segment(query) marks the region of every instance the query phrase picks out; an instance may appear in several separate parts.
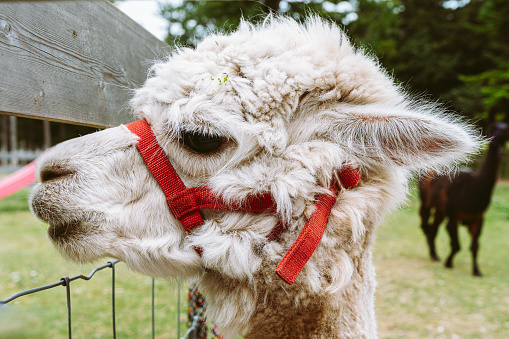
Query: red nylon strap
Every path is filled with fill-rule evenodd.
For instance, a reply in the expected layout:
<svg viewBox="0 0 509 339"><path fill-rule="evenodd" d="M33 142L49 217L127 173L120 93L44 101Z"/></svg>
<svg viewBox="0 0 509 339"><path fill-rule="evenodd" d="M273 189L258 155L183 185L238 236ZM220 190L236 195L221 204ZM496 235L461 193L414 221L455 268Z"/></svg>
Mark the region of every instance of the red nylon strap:
<svg viewBox="0 0 509 339"><path fill-rule="evenodd" d="M321 194L316 203L315 210L308 221L307 221L297 239L285 255L275 270L276 274L282 278L287 283L292 285L303 268L314 252L320 241L325 230L330 212L336 201L338 190L335 185L331 185L330 189L333 194Z"/></svg>
<svg viewBox="0 0 509 339"><path fill-rule="evenodd" d="M287 283L292 285L315 250L321 240L327 224L329 215L336 201L338 194L342 187L347 189L357 185L361 177L359 172L354 168L349 166L345 166L337 172L339 182L332 183L329 188L332 194L320 194L315 205L315 210L309 220L307 221L297 239L285 255L275 270L276 274L282 278Z"/></svg>
<svg viewBox="0 0 509 339"><path fill-rule="evenodd" d="M341 187L348 189L356 185L357 185L361 178L360 174L357 169L354 168L350 166L346 165L339 170L338 173L340 183L338 183L338 186Z"/></svg>
<svg viewBox="0 0 509 339"><path fill-rule="evenodd" d="M228 204L212 193L211 188L207 187L193 187L185 190L173 196L167 198L167 202L171 212L175 217L181 221L186 231L190 231L192 228L201 224L196 221L192 217L197 210L204 209L215 209L239 211L262 212L276 214L276 208L272 200L272 196L268 193L249 197L245 202L238 204Z"/></svg>
<svg viewBox="0 0 509 339"><path fill-rule="evenodd" d="M140 137L137 146L140 153L152 174L163 191L166 197L171 197L185 191L187 188L178 175L165 154L159 145L151 128L147 121L143 119L127 124L126 127L133 133ZM186 215L185 220L180 220L187 232L193 227L204 223L203 219L198 211L195 210Z"/></svg>
<svg viewBox="0 0 509 339"><path fill-rule="evenodd" d="M276 207L269 193L251 196L241 203L233 204L228 204L221 198L212 193L211 188L207 187L199 187L187 188L178 175L158 143L148 123L144 119L126 125L129 130L140 137L137 147L152 174L164 192L168 206L173 216L180 221L184 229L189 232L192 228L205 223L199 212L200 209L217 209L256 212L276 214ZM330 186L331 194L322 194L318 197L314 213L306 223L296 241L291 247L277 267L276 272L284 281L291 285L295 280L317 247L323 235L330 212L336 201L338 193L341 188L350 188L357 184L360 179L360 173L354 168L345 166L337 172L337 183ZM270 241L277 239L285 228L280 220L266 238Z"/></svg>
<svg viewBox="0 0 509 339"><path fill-rule="evenodd" d="M137 147L151 172L165 194L168 206L173 216L180 221L184 229L188 232L197 226L201 225L205 222L199 212L200 209L216 209L257 212L276 213L276 208L272 200L272 196L268 193L250 197L243 203L231 205L224 202L221 198L214 195L209 187L199 187L187 188L178 175L163 151L160 147L153 133L149 124L144 120L140 120L125 125L129 130L140 137Z"/></svg>

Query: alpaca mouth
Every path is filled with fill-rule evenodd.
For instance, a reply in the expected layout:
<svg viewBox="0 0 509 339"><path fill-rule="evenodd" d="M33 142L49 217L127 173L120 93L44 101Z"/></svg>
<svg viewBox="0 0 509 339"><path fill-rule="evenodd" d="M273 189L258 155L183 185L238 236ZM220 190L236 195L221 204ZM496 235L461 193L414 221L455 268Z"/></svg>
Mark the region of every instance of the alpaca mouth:
<svg viewBox="0 0 509 339"><path fill-rule="evenodd" d="M96 240L91 240L91 237L97 236L99 232L93 226L95 225L86 220L73 220L75 221L57 222L49 221L48 236L53 244L61 254L64 257L73 262L82 263L90 262L110 254L104 252L100 242Z"/></svg>
<svg viewBox="0 0 509 339"><path fill-rule="evenodd" d="M53 184L44 184L38 183L32 190L29 203L31 211L37 218L49 225L48 234L52 241L59 241L80 235L85 235L87 232L86 226L91 220L94 213L83 210L76 212L72 199L63 197L61 193L62 189L61 186Z"/></svg>
<svg viewBox="0 0 509 339"><path fill-rule="evenodd" d="M76 221L64 222L54 222L50 221L48 231L47 231L49 236L52 241L57 242L64 241L65 239L74 238L78 237L83 236L87 233L83 226L83 222L75 220Z"/></svg>

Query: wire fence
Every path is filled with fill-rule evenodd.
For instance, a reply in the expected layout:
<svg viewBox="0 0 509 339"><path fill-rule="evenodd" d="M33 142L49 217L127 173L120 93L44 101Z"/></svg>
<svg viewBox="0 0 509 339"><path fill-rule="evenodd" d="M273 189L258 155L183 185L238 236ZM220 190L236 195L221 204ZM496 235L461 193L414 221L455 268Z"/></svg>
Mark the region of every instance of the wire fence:
<svg viewBox="0 0 509 339"><path fill-rule="evenodd" d="M67 317L67 325L68 338L72 338L71 287L71 282L79 279L88 281L99 271L110 268L111 270L111 304L112 326L112 337L116 339L117 334L116 319L115 286L116 279L115 274L115 265L120 261L116 260L109 260L107 264L94 268L89 275L77 275L72 277L64 276L59 281L19 292L12 295L4 299L0 300L0 308L20 297L63 286L66 291ZM198 292L194 286L191 286L188 293L188 319L190 326L182 336L180 336L181 284L180 279L178 283L177 316L177 338L184 339L201 339L207 337L207 330L204 315L206 304L203 298L203 295ZM155 338L155 279L152 277L152 292L151 296L152 300L151 314L152 338ZM220 338L215 333L213 327L212 332L212 338Z"/></svg>

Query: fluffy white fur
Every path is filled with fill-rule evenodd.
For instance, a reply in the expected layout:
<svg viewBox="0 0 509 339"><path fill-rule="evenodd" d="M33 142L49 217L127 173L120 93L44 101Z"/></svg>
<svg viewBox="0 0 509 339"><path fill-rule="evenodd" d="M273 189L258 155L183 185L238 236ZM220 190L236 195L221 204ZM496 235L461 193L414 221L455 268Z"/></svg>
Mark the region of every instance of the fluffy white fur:
<svg viewBox="0 0 509 339"><path fill-rule="evenodd" d="M412 171L447 168L474 151L481 141L472 128L449 116L436 104L409 99L373 58L353 48L339 27L314 17L301 24L286 18L270 18L257 27L243 22L238 30L228 35L212 34L194 49L177 49L166 61L155 64L145 85L137 91L132 101L134 111L149 122L161 145L188 187L207 185L231 201L238 202L255 193L271 191L281 215L290 225L278 241L268 242L266 238L278 220L274 215L204 210L206 223L187 234L169 212L163 195L135 148L137 138L123 125L60 144L44 155L38 164L40 182L33 190L31 204L33 212L50 224L49 235L64 256L80 261L89 261L105 256L118 258L134 269L152 276L195 278L205 292L209 302L208 315L227 339L239 333L247 338L372 338L377 337L373 297L376 284L371 259L371 248L375 230L384 215L405 198L407 180ZM275 275L274 270L314 210L314 197L327 187L335 171L347 163L358 168L363 178L359 185L340 194L331 214L323 239L293 286L288 286ZM203 155L192 152L178 139L183 130L222 135L226 141L218 151ZM203 247L203 256L199 256L192 246Z"/></svg>

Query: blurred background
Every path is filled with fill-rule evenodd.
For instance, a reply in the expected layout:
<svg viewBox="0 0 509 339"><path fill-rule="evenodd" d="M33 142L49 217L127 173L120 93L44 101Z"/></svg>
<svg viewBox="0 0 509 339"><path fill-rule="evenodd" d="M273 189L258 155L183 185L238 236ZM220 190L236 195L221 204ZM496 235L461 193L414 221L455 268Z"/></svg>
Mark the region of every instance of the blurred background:
<svg viewBox="0 0 509 339"><path fill-rule="evenodd" d="M488 134L492 121L509 121L509 0L381 0L321 1L283 1L273 0L245 1L115 0L113 4L169 45L194 46L209 30L233 31L242 17L252 22L263 20L267 13L276 11L300 20L312 12L337 23L345 29L354 44L376 57L394 78L411 93L442 103L449 109L467 118ZM476 278L471 275L470 237L465 227L460 230L461 251L456 257L454 270L445 269L443 264L430 260L425 238L419 226L419 200L416 187L412 186L407 204L388 218L377 232L374 259L379 283L376 295L376 311L381 338L509 338L509 167L504 156L500 169L501 179L495 188L490 207L485 217L479 260L484 277ZM45 238L46 226L31 215L26 204L29 190L25 189L0 201L0 299L21 290L57 280L60 276L84 273L96 266L78 266L64 262ZM19 118L0 115L0 178L28 163L45 148L70 138L93 132L95 128ZM58 291L19 299L9 313L0 313L0 338L66 338L65 299ZM119 266L118 311L118 337L139 338L150 335L150 281ZM73 292L75 338L108 338L110 310L104 301L110 293L108 278L98 277L94 284L80 285ZM166 282L159 282L156 310L158 319L156 338L175 338L177 313L175 284L168 290ZM449 251L449 240L443 226L437 238L437 253L443 260ZM471 167L476 168L484 161L482 153ZM186 305L182 305L180 321L185 322Z"/></svg>

